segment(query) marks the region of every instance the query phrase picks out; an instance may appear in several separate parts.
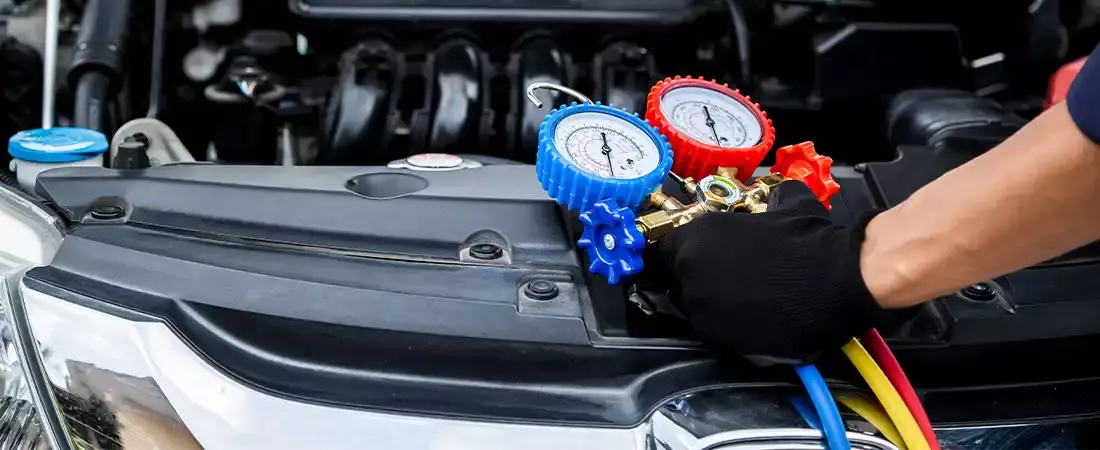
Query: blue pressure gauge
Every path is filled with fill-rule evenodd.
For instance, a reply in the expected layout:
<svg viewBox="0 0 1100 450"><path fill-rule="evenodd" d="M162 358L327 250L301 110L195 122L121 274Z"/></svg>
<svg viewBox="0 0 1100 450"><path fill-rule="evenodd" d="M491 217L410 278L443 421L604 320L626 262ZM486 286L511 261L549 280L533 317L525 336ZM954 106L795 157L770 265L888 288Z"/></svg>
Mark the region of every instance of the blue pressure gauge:
<svg viewBox="0 0 1100 450"><path fill-rule="evenodd" d="M669 172L673 156L668 140L646 121L624 110L602 105L597 102L563 106L551 112L540 125L536 171L543 188L559 203L572 210L587 211L596 201L613 200L623 208L637 209L645 197L661 184Z"/></svg>

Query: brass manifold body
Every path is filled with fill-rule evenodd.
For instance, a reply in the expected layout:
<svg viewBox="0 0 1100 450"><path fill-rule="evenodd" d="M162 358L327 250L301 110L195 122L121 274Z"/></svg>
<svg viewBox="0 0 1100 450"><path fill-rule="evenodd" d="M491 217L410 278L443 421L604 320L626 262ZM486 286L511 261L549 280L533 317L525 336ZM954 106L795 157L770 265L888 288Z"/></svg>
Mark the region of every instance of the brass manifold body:
<svg viewBox="0 0 1100 450"><path fill-rule="evenodd" d="M764 212L767 208L767 203L770 192L785 179L781 174L772 174L757 178L751 185L745 185L736 178L737 169L719 168L714 175L710 175L698 181L688 178L678 180L683 191L694 195L696 199L694 203L686 205L675 198L664 193L658 188L647 199L649 205L660 210L636 218L635 224L645 237L648 243L654 243L673 229L688 223L698 217L709 212L739 211L753 213Z"/></svg>

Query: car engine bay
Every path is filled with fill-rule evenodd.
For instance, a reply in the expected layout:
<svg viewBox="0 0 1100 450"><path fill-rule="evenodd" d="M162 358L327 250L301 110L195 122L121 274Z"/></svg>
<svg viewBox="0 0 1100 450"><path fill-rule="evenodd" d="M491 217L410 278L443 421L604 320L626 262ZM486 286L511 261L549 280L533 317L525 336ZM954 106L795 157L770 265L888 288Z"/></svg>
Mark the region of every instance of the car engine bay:
<svg viewBox="0 0 1100 450"><path fill-rule="evenodd" d="M24 287L108 313L118 310L163 321L193 349L237 381L292 399L340 407L496 421L620 428L636 426L673 397L719 386L774 388L791 384L787 371L714 358L662 296L661 281L619 260L598 272L600 236L588 211L605 196L638 212L638 228L651 244L671 223L708 211L753 211L752 195L767 197L769 176L807 181L839 224L851 224L863 210L894 207L922 186L992 148L1044 110L1050 74L1091 50L1100 38L1100 4L1090 1L974 0L963 6L940 0L579 0L542 2L474 0L179 0L69 0L62 3L56 55L40 37L47 20L42 1L13 1L5 5L3 130L9 135L49 125L94 130L107 139L78 158L33 161L14 151L1 176L55 214L66 236L51 262L26 272ZM1061 427L1072 419L1094 419L1100 402L1100 374L1074 361L1100 341L1100 244L1093 244L1042 264L975 285L897 316L883 332L911 377L937 427L956 428L957 448L1026 447L965 434L983 426L1026 423ZM548 163L556 119L566 127L565 105L590 98L659 128L653 94L670 82L729 94L760 121L760 130L728 131L761 150L741 163L682 162L654 138L654 186L598 185ZM645 151L612 162L610 145L632 138L607 121L599 133L610 174L646 164ZM724 145L723 110L704 110L717 147ZM1100 434L1074 430L1075 446L1097 445ZM737 201L708 203L731 193L714 181L732 181ZM842 375L852 370L826 357L819 366ZM730 267L731 292L736 292L736 267Z"/></svg>

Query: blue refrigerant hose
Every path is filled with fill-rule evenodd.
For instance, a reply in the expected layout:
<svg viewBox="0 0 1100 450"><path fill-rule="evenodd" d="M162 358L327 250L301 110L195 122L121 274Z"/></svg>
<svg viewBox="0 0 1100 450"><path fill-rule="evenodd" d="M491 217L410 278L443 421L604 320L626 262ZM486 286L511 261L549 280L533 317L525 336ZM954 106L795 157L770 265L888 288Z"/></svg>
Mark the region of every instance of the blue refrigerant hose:
<svg viewBox="0 0 1100 450"><path fill-rule="evenodd" d="M807 423L811 428L823 432L819 417L811 401L804 395L800 394L792 397L791 400L794 407L799 414Z"/></svg>
<svg viewBox="0 0 1100 450"><path fill-rule="evenodd" d="M794 367L801 379L813 403L819 417L822 429L830 450L851 450L851 445L846 435L846 429L834 399L830 392L824 379L815 366L811 364L807 364Z"/></svg>

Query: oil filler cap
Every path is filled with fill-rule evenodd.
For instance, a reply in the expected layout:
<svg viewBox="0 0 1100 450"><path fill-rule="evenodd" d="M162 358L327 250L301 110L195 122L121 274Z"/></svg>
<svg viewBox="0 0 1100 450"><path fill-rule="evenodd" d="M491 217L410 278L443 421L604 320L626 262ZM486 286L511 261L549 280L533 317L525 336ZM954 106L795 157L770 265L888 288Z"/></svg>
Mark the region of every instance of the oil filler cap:
<svg viewBox="0 0 1100 450"><path fill-rule="evenodd" d="M426 153L411 156L404 159L391 162L386 166L389 168L399 168L417 171L449 171L481 167L483 165L479 161L468 160L456 155L440 153Z"/></svg>

